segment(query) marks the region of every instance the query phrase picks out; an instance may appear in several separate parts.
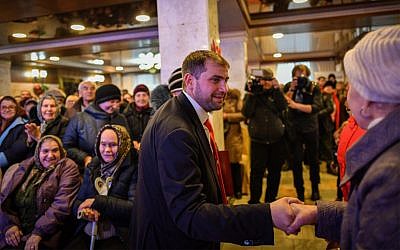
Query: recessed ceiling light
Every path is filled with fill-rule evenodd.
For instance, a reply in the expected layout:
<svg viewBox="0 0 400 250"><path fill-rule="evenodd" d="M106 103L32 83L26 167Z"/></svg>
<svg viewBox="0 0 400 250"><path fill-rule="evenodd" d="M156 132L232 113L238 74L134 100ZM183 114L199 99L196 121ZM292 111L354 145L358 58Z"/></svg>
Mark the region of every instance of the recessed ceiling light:
<svg viewBox="0 0 400 250"><path fill-rule="evenodd" d="M72 24L70 27L72 30L81 31L85 30L85 26L84 26L80 24Z"/></svg>
<svg viewBox="0 0 400 250"><path fill-rule="evenodd" d="M96 59L92 60L88 60L88 63L96 65L103 65L104 64L104 60L100 59Z"/></svg>
<svg viewBox="0 0 400 250"><path fill-rule="evenodd" d="M146 22L150 20L150 16L146 15L138 15L134 18L138 21L141 22Z"/></svg>
<svg viewBox="0 0 400 250"><path fill-rule="evenodd" d="M273 56L274 58L278 58L282 57L282 54L280 53L274 53Z"/></svg>
<svg viewBox="0 0 400 250"><path fill-rule="evenodd" d="M275 39L279 39L283 37L285 35L282 33L275 33L271 36Z"/></svg>
<svg viewBox="0 0 400 250"><path fill-rule="evenodd" d="M12 37L17 38L25 38L28 36L24 33L14 33L13 32Z"/></svg>
<svg viewBox="0 0 400 250"><path fill-rule="evenodd" d="M116 66L115 69L117 71L123 71L124 69L124 67L120 66Z"/></svg>
<svg viewBox="0 0 400 250"><path fill-rule="evenodd" d="M58 61L61 59L57 56L52 56L48 58L50 59L48 60L54 61Z"/></svg>
<svg viewBox="0 0 400 250"><path fill-rule="evenodd" d="M309 0L293 0L294 3L304 3L308 1Z"/></svg>

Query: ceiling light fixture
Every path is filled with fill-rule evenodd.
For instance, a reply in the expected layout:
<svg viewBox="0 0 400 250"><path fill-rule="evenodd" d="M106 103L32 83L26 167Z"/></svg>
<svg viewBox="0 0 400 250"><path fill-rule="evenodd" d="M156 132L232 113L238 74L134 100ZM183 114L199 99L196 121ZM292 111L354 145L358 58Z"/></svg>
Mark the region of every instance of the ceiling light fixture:
<svg viewBox="0 0 400 250"><path fill-rule="evenodd" d="M274 58L278 58L282 57L282 54L280 53L274 53L273 56Z"/></svg>
<svg viewBox="0 0 400 250"><path fill-rule="evenodd" d="M139 15L138 14L135 18L137 21L142 22L146 22L150 21L150 16L143 14Z"/></svg>
<svg viewBox="0 0 400 250"><path fill-rule="evenodd" d="M32 52L30 55L31 62L32 61L37 61L39 58L37 53L36 52Z"/></svg>
<svg viewBox="0 0 400 250"><path fill-rule="evenodd" d="M12 37L17 38L25 38L28 36L24 33L14 33L13 32Z"/></svg>
<svg viewBox="0 0 400 250"><path fill-rule="evenodd" d="M279 39L283 37L285 35L282 33L275 33L271 36L275 39Z"/></svg>
<svg viewBox="0 0 400 250"><path fill-rule="evenodd" d="M61 59L57 56L52 56L48 58L50 59L48 60L54 61L58 61Z"/></svg>
<svg viewBox="0 0 400 250"><path fill-rule="evenodd" d="M100 59L96 59L92 60L88 60L87 62L91 64L98 65L104 65L104 60Z"/></svg>
<svg viewBox="0 0 400 250"><path fill-rule="evenodd" d="M294 3L303 3L308 2L308 0L293 0Z"/></svg>
<svg viewBox="0 0 400 250"><path fill-rule="evenodd" d="M85 26L80 24L72 24L70 27L72 30L81 31L85 30Z"/></svg>
<svg viewBox="0 0 400 250"><path fill-rule="evenodd" d="M120 66L116 66L115 69L117 71L123 71L124 69L124 67Z"/></svg>

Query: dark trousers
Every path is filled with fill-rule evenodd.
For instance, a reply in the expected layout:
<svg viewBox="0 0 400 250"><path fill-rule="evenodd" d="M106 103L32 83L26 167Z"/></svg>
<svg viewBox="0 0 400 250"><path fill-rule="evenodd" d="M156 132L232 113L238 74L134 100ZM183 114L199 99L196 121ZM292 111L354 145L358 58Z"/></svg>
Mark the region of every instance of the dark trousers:
<svg viewBox="0 0 400 250"><path fill-rule="evenodd" d="M302 163L304 155L303 152L306 150L310 168L310 179L313 189L318 189L318 185L320 182L319 170L318 147L318 130L306 133L302 133L297 131L294 139L291 143L291 151L293 155L292 159L289 161L289 165L293 171L294 185L296 189L298 197L304 197L304 189L303 170Z"/></svg>
<svg viewBox="0 0 400 250"><path fill-rule="evenodd" d="M267 184L265 198L265 202L271 202L275 200L277 196L280 182L281 174L281 169L284 162L284 154L282 150L284 150L284 146L283 141L271 144L264 144L251 141L251 162L250 185L250 199L249 203L259 203L260 198L262 193L262 182L266 169L268 170L267 179Z"/></svg>
<svg viewBox="0 0 400 250"><path fill-rule="evenodd" d="M242 167L240 163L231 163L231 170L233 183L234 193L236 195L242 192Z"/></svg>
<svg viewBox="0 0 400 250"><path fill-rule="evenodd" d="M122 241L119 237L115 236L108 239L100 240L96 240L94 245L96 250L100 250L105 249L103 250L120 249L128 249L128 247L126 243L122 242ZM62 249L81 250L85 250L90 249L90 246L91 238L82 231L71 240L70 244L69 244L64 248Z"/></svg>

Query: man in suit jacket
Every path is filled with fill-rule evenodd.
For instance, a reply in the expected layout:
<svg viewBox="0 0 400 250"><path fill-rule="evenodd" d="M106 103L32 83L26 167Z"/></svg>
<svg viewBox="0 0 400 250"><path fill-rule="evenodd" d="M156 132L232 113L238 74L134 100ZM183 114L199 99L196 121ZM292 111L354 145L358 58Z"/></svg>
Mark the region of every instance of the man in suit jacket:
<svg viewBox="0 0 400 250"><path fill-rule="evenodd" d="M229 242L246 245L273 244L274 240L273 226L284 229L292 223L293 213L289 204L300 201L294 198L283 198L270 204L262 204L231 206L224 204L223 184L219 183L217 161L213 156L208 129L203 125L208 118L208 112L221 109L228 89L227 85L229 64L220 56L211 51L201 50L189 54L183 62L184 92L178 96L173 98L160 108L149 123L143 136L139 162L139 177L137 185L137 203L132 216L131 249L220 249L220 242Z"/></svg>

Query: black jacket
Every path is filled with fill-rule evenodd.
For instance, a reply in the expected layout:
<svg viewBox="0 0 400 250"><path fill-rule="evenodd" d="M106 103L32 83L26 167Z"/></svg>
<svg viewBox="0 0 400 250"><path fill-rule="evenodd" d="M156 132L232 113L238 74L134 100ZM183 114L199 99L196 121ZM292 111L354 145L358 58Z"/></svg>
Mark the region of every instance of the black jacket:
<svg viewBox="0 0 400 250"><path fill-rule="evenodd" d="M270 144L281 140L284 134L285 126L281 119L283 111L288 107L282 92L278 89L271 89L259 94L247 94L245 95L242 113L248 120L248 130L252 141L265 144Z"/></svg>
<svg viewBox="0 0 400 250"><path fill-rule="evenodd" d="M145 129L151 117L154 113L154 108L150 107L140 112L135 109L135 104L131 102L126 108L123 113L127 120L129 127L128 126L128 131L130 134L132 141L136 141L140 142L143 135Z"/></svg>
<svg viewBox="0 0 400 250"><path fill-rule="evenodd" d="M229 206L223 205L220 189L217 180L215 161L204 128L199 119L197 114L185 94L181 94L167 102L159 109L149 123L142 140L139 163L136 203L136 208L132 214L131 249L220 249L220 241L241 244L273 244L273 225L268 204L260 204L240 206Z"/></svg>

